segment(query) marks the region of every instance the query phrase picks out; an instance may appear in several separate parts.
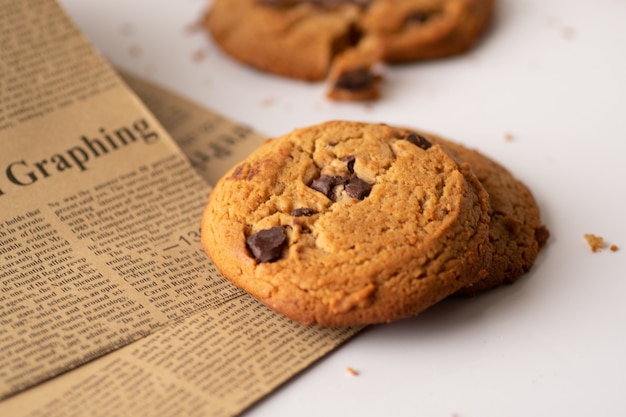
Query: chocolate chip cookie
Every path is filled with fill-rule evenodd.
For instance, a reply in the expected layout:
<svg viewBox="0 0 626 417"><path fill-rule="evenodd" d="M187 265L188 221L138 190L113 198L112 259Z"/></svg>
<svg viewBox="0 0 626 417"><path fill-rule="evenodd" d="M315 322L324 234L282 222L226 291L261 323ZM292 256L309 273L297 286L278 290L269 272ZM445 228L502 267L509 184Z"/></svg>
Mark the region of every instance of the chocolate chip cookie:
<svg viewBox="0 0 626 417"><path fill-rule="evenodd" d="M430 141L441 146L443 150L460 163L468 162L488 194L490 203L490 238L493 248L492 262L488 269L488 277L459 290L458 295L472 295L489 290L504 284L511 284L531 269L539 252L549 238L549 230L542 224L539 208L531 191L506 168L492 159L477 151L456 143L431 134L420 132Z"/></svg>
<svg viewBox="0 0 626 417"><path fill-rule="evenodd" d="M214 0L212 6L205 16L204 26L225 52L240 61L261 70L284 76L311 81L323 80L329 75L330 90L329 97L339 100L377 99L380 76L374 69L377 62L397 63L444 57L461 53L472 47L491 21L494 0Z"/></svg>
<svg viewBox="0 0 626 417"><path fill-rule="evenodd" d="M311 81L318 81L324 79L335 55L356 41L357 33L351 34L353 24L359 17L361 6L352 2L297 1L283 0L215 0L204 21L206 28L225 52L240 61L261 70L288 77Z"/></svg>
<svg viewBox="0 0 626 417"><path fill-rule="evenodd" d="M225 277L277 311L303 324L318 323L327 327L388 322L417 314L438 301L485 277L491 260L488 196L467 163L459 164L437 144L410 130L379 124L334 121L297 130L267 142L225 175L211 193L202 220L202 245Z"/></svg>

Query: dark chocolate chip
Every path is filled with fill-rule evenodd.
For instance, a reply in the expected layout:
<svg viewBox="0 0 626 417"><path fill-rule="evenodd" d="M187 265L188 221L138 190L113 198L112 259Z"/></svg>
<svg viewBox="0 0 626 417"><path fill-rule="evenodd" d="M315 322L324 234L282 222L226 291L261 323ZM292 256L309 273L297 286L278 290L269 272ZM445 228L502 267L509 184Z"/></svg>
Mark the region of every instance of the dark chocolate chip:
<svg viewBox="0 0 626 417"><path fill-rule="evenodd" d="M415 133L409 133L404 139L408 141L422 149L425 150L429 149L432 145L426 138L422 136Z"/></svg>
<svg viewBox="0 0 626 417"><path fill-rule="evenodd" d="M370 194L372 187L370 184L362 180L355 176L353 176L346 183L344 188L346 192L350 197L355 198L362 200Z"/></svg>
<svg viewBox="0 0 626 417"><path fill-rule="evenodd" d="M365 8L369 7L374 0L345 0L344 2L348 3L353 4L361 8Z"/></svg>
<svg viewBox="0 0 626 417"><path fill-rule="evenodd" d="M276 226L269 229L265 229L251 235L246 238L246 243L253 256L260 262L272 262L278 260L287 241L287 237L283 228L279 226Z"/></svg>
<svg viewBox="0 0 626 417"><path fill-rule="evenodd" d="M361 68L345 72L340 75L335 84L335 88L353 91L357 91L366 89L372 87L376 80L376 76L367 68Z"/></svg>
<svg viewBox="0 0 626 417"><path fill-rule="evenodd" d="M295 208L291 213L292 216L297 217L307 216L311 216L316 213L313 209L309 208Z"/></svg>
<svg viewBox="0 0 626 417"><path fill-rule="evenodd" d="M408 16L406 20L409 23L413 23L422 24L428 21L430 17L431 16L427 13L422 11L415 11Z"/></svg>
<svg viewBox="0 0 626 417"><path fill-rule="evenodd" d="M244 164L239 164L235 169L233 173L228 179L237 180L241 179L242 178L242 174L244 170Z"/></svg>
<svg viewBox="0 0 626 417"><path fill-rule="evenodd" d="M298 2L297 0L258 0L258 4L259 4L266 7L277 8L287 8L295 6Z"/></svg>
<svg viewBox="0 0 626 417"><path fill-rule="evenodd" d="M277 8L287 8L295 6L302 3L309 3L316 7L327 9L333 9L338 7L343 4L353 4L361 8L368 7L372 0L258 0L258 3L263 6Z"/></svg>
<svg viewBox="0 0 626 417"><path fill-rule="evenodd" d="M335 185L338 186L347 184L349 182L349 178L347 178L339 176L336 176L334 177L335 181Z"/></svg>
<svg viewBox="0 0 626 417"><path fill-rule="evenodd" d="M336 178L331 176L323 175L316 179L310 184L310 188L311 188L322 193L326 196L330 198L333 189L336 184Z"/></svg>
<svg viewBox="0 0 626 417"><path fill-rule="evenodd" d="M312 4L318 7L328 9L333 9L338 7L343 4L353 4L361 8L365 8L370 4L372 0L303 0L303 2L307 2Z"/></svg>
<svg viewBox="0 0 626 417"><path fill-rule="evenodd" d="M352 155L342 158L342 161L346 162L349 173L354 173L354 167L355 159L357 159L353 156Z"/></svg>

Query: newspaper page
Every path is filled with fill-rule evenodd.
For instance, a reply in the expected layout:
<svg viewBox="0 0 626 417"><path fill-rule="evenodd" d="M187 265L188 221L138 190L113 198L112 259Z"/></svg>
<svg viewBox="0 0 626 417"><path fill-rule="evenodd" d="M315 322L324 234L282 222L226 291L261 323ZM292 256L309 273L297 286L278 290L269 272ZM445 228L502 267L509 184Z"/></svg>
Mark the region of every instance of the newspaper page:
<svg viewBox="0 0 626 417"><path fill-rule="evenodd" d="M199 246L199 219L210 189L156 119L88 43L54 0L0 0L0 415L235 415L359 330L302 327L275 314L223 279ZM213 128L203 130L213 138L203 143L211 149L229 134L232 139L251 133L246 128L226 123L216 116ZM220 158L204 150L195 154L196 164ZM203 133L194 124L185 132ZM229 145L240 146L236 139Z"/></svg>
<svg viewBox="0 0 626 417"><path fill-rule="evenodd" d="M193 167L209 184L213 185L233 166L242 160L253 150L262 144L268 138L255 132L249 127L229 120L193 102L131 74L123 71L121 74L124 80L162 124L188 158Z"/></svg>

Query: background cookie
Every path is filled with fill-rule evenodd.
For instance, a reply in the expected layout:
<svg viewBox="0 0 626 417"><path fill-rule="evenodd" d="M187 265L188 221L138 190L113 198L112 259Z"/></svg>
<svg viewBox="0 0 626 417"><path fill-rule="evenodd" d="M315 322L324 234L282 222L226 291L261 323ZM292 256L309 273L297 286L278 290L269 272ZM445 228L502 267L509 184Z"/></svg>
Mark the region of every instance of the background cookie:
<svg viewBox="0 0 626 417"><path fill-rule="evenodd" d="M439 145L460 163L465 162L469 163L481 183L489 195L491 209L490 216L490 238L493 248L492 262L487 277L459 291L459 295L473 295L506 284L511 284L531 268L540 250L549 238L549 231L541 222L540 211L530 190L502 165L477 151L431 134L422 133L429 140Z"/></svg>
<svg viewBox="0 0 626 417"><path fill-rule="evenodd" d="M329 326L364 324L389 321L413 315L484 276L491 257L487 195L467 165L459 165L439 147L405 129L351 122L330 122L298 130L268 142L223 177L212 192L202 220L202 244L224 276L274 309L302 323L318 323Z"/></svg>
<svg viewBox="0 0 626 417"><path fill-rule="evenodd" d="M494 0L214 0L204 19L204 26L226 53L242 62L264 71L303 80L316 81L324 79L329 75L330 88L329 97L338 100L358 100L378 98L377 84L378 78L373 69L375 64L383 61L393 63L438 58L461 53L472 47L491 21Z"/></svg>
<svg viewBox="0 0 626 417"><path fill-rule="evenodd" d="M352 23L358 18L359 7L349 2L337 2L336 7L321 7L322 2L278 0L215 0L204 20L205 27L225 52L242 62L261 70L284 76L311 81L317 81L325 78L334 55L354 41L350 40Z"/></svg>

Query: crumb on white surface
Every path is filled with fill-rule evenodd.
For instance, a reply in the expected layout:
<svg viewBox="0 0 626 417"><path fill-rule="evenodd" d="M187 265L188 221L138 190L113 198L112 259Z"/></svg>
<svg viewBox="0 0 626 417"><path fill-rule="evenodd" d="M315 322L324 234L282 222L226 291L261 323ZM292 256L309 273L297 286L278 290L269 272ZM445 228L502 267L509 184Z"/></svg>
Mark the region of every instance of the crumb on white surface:
<svg viewBox="0 0 626 417"><path fill-rule="evenodd" d="M597 235L591 234L585 234L584 237L587 243L593 252L599 252L607 248L612 252L617 252L620 248L615 244L610 244L610 245L606 243L603 237Z"/></svg>
<svg viewBox="0 0 626 417"><path fill-rule="evenodd" d="M202 49L197 49L192 55L192 60L195 62L199 62L203 60L204 60L207 55L207 53L206 51Z"/></svg>
<svg viewBox="0 0 626 417"><path fill-rule="evenodd" d="M605 241L603 237L593 234L585 234L584 237L592 252L599 252L607 248L612 252L616 252L620 250L617 244L612 244L608 245Z"/></svg>
<svg viewBox="0 0 626 417"><path fill-rule="evenodd" d="M120 26L119 31L123 36L131 36L134 32L134 26L130 23L125 23Z"/></svg>
<svg viewBox="0 0 626 417"><path fill-rule="evenodd" d="M188 35L194 34L201 31L203 27L202 22L200 21L197 21L190 23L184 27L184 33Z"/></svg>
<svg viewBox="0 0 626 417"><path fill-rule="evenodd" d="M563 37L566 39L570 40L575 38L576 36L576 30L570 27L564 27L562 30Z"/></svg>
<svg viewBox="0 0 626 417"><path fill-rule="evenodd" d="M585 234L584 237L592 251L594 253L602 250L605 246L604 240L602 237L592 234Z"/></svg>
<svg viewBox="0 0 626 417"><path fill-rule="evenodd" d="M134 57L138 57L141 56L142 52L142 50L140 46L138 45L131 45L129 48L129 52L130 56Z"/></svg>
<svg viewBox="0 0 626 417"><path fill-rule="evenodd" d="M269 107L275 104L276 102L276 98L273 97L269 97L264 99L261 101L261 106L264 107Z"/></svg>
<svg viewBox="0 0 626 417"><path fill-rule="evenodd" d="M354 376L358 376L359 374L359 372L355 370L355 369L351 367L347 367L346 370L349 375Z"/></svg>

